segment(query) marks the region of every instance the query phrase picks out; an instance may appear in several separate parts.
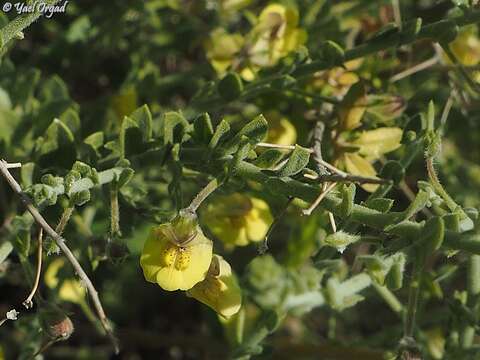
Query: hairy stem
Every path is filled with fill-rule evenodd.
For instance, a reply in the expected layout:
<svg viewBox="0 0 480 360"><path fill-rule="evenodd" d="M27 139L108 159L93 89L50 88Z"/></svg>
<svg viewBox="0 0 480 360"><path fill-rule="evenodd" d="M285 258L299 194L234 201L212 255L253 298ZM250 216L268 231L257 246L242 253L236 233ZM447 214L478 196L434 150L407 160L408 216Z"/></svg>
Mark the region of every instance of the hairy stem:
<svg viewBox="0 0 480 360"><path fill-rule="evenodd" d="M195 213L204 200L220 186L219 181L215 178L208 183L195 197L190 204L186 209L188 211L192 213Z"/></svg>
<svg viewBox="0 0 480 360"><path fill-rule="evenodd" d="M69 221L74 209L74 207L70 206L66 208L65 208L61 216L60 220L55 229L55 232L60 235L62 234L65 228Z"/></svg>
<svg viewBox="0 0 480 360"><path fill-rule="evenodd" d="M110 188L110 206L111 226L110 231L112 236L120 235L120 221L119 212L118 191L118 187L116 183L111 183Z"/></svg>

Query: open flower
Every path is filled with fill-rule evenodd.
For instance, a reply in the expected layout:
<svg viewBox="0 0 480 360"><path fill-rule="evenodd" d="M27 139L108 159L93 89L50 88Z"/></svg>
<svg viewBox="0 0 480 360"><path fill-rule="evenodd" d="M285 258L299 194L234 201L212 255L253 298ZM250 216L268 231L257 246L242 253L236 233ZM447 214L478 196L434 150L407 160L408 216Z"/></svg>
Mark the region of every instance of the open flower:
<svg viewBox="0 0 480 360"><path fill-rule="evenodd" d="M214 235L224 242L228 247L248 245L251 242L255 242L263 240L273 220L268 204L263 200L237 193L226 196L218 196L216 202L208 205L202 215L205 223Z"/></svg>
<svg viewBox="0 0 480 360"><path fill-rule="evenodd" d="M232 271L230 265L220 256L214 254L206 278L202 281L197 283L194 287L187 291L187 294L210 307L223 317L229 317L237 313L241 306L241 290L239 286L235 275Z"/></svg>
<svg viewBox="0 0 480 360"><path fill-rule="evenodd" d="M157 284L164 289L170 291L179 290L187 290L191 288L196 284L204 279L211 262L213 245L212 241L205 237L193 216L188 216L180 215L171 223L162 224L153 228L144 246L140 261L141 266L146 280Z"/></svg>
<svg viewBox="0 0 480 360"><path fill-rule="evenodd" d="M298 13L295 9L278 4L270 4L261 13L257 24L249 35L249 51L251 63L260 67L271 66L276 64L278 60L297 48L306 41L306 32L297 27L299 18Z"/></svg>
<svg viewBox="0 0 480 360"><path fill-rule="evenodd" d="M462 29L459 34L454 41L449 44L452 51L458 59L460 63L466 66L472 66L477 65L480 61L480 40L477 34L477 30L476 26L472 25ZM450 61L445 54L446 61L450 62Z"/></svg>
<svg viewBox="0 0 480 360"><path fill-rule="evenodd" d="M218 28L212 31L209 38L205 44L208 59L216 71L221 76L229 69L239 72L245 80L253 80L256 70L263 67L273 66L283 57L295 50L306 41L306 32L298 27L298 13L295 9L278 4L271 4L264 9L259 16L256 24L250 32L244 35L237 33L229 33L222 28Z"/></svg>

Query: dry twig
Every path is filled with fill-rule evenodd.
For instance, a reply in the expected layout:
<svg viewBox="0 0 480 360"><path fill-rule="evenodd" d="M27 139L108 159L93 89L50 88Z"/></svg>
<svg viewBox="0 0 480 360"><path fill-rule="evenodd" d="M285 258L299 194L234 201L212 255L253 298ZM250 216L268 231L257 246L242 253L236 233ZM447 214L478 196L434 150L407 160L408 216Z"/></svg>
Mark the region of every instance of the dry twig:
<svg viewBox="0 0 480 360"><path fill-rule="evenodd" d="M50 237L52 237L73 267L81 280L85 285L91 298L98 315L101 323L108 336L112 342L116 353L119 352L118 342L114 335L101 303L97 292L92 282L72 252L66 244L64 239L51 227L25 194L23 192L19 184L10 173L8 169L12 167L4 160L0 160L0 171L2 175L14 191L20 198L34 219L44 230Z"/></svg>

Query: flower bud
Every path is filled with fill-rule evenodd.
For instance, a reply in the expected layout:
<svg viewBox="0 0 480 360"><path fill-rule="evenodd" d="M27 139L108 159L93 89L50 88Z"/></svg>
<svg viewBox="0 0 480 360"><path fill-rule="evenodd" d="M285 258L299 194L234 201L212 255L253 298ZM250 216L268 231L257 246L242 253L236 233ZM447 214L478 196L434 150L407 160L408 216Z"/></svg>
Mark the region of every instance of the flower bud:
<svg viewBox="0 0 480 360"><path fill-rule="evenodd" d="M195 213L188 211L183 210L173 219L172 224L173 230L179 242L181 243L193 237L197 234L198 219Z"/></svg>
<svg viewBox="0 0 480 360"><path fill-rule="evenodd" d="M47 304L40 311L40 316L42 327L45 332L50 339L55 340L65 340L70 337L74 330L74 326L71 320L65 313L65 312L55 305Z"/></svg>
<svg viewBox="0 0 480 360"><path fill-rule="evenodd" d="M108 259L113 263L116 264L122 263L130 254L130 252L128 248L124 242L119 239L115 238L107 242L106 249Z"/></svg>
<svg viewBox="0 0 480 360"><path fill-rule="evenodd" d="M329 246L336 248L340 253L343 253L347 246L353 243L358 241L360 238L360 236L346 233L342 231L338 231L334 233L329 235L325 238L324 243Z"/></svg>

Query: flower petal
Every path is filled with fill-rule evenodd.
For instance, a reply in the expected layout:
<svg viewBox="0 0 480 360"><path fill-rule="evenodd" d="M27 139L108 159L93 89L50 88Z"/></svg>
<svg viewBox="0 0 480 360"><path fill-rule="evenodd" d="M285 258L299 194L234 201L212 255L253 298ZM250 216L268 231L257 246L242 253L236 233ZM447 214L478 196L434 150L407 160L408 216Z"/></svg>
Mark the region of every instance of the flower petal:
<svg viewBox="0 0 480 360"><path fill-rule="evenodd" d="M359 147L359 151L362 155L377 159L383 154L393 151L400 147L400 143L401 142L403 130L397 127L385 127L363 132L362 133L359 138L355 140L352 144Z"/></svg>
<svg viewBox="0 0 480 360"><path fill-rule="evenodd" d="M352 173L350 174L370 177L376 177L376 171L372 165L365 159L359 155L355 153L344 153L344 162L347 172ZM365 190L369 192L373 192L378 188L378 184L364 184L360 186Z"/></svg>
<svg viewBox="0 0 480 360"><path fill-rule="evenodd" d="M191 296L215 310L218 313L224 317L229 317L238 312L241 306L241 290L238 284L236 277L232 272L230 265L220 256L214 255L211 263L217 267L218 275L209 273L205 279L187 292L188 295Z"/></svg>
<svg viewBox="0 0 480 360"><path fill-rule="evenodd" d="M152 229L145 243L140 260L140 264L143 270L144 276L147 281L155 283L157 282L157 274L161 269L164 265L163 254L164 249L168 242L168 239L162 235L162 230L166 229L167 224L162 224Z"/></svg>
<svg viewBox="0 0 480 360"><path fill-rule="evenodd" d="M246 223L247 234L250 241L260 241L264 239L273 220L268 204L264 201L256 198L252 198L253 208L248 215Z"/></svg>

